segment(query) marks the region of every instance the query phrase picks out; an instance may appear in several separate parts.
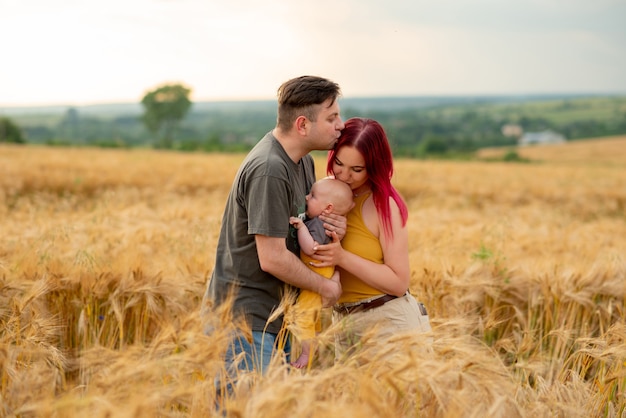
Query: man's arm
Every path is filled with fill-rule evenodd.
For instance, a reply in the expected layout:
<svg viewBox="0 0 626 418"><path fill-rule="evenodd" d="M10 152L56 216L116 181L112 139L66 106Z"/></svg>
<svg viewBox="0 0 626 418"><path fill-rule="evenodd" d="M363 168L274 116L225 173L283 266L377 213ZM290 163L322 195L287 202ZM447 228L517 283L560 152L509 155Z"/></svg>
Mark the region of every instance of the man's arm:
<svg viewBox="0 0 626 418"><path fill-rule="evenodd" d="M261 268L264 271L271 274L284 282L299 288L309 290L320 294L322 298L323 306L328 307L334 305L340 297L342 289L339 280L339 274L336 270L331 279L327 279L308 268L300 259L287 249L284 238L269 237L262 235L255 235L258 255Z"/></svg>

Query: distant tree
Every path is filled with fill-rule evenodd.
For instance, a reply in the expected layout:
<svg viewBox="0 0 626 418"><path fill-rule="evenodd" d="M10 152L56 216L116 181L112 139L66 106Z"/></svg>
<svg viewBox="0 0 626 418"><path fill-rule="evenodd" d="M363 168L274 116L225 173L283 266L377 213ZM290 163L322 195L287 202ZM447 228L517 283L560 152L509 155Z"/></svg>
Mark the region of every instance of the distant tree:
<svg viewBox="0 0 626 418"><path fill-rule="evenodd" d="M22 144L26 142L23 134L20 128L10 119L6 117L0 117L0 143L5 142Z"/></svg>
<svg viewBox="0 0 626 418"><path fill-rule="evenodd" d="M143 98L141 102L145 110L143 117L143 121L149 131L153 133L160 141L159 145L165 148L172 148L172 143L174 135L178 129L180 122L185 116L192 104L189 98L190 89L180 84L166 84L148 92Z"/></svg>
<svg viewBox="0 0 626 418"><path fill-rule="evenodd" d="M68 108L60 122L57 130L57 134L64 140L75 141L79 139L79 130L80 118L78 112L76 108L71 107Z"/></svg>
<svg viewBox="0 0 626 418"><path fill-rule="evenodd" d="M437 136L432 136L428 135L419 145L419 150L420 154L424 155L435 154L445 154L448 150L448 145L445 139Z"/></svg>

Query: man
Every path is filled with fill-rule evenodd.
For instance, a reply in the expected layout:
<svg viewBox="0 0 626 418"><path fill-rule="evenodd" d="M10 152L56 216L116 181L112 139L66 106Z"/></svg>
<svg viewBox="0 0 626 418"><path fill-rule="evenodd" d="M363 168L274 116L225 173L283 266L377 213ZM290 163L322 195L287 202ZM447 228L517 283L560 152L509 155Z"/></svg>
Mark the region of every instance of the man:
<svg viewBox="0 0 626 418"><path fill-rule="evenodd" d="M277 124L273 130L264 136L250 152L241 165L231 188L223 216L214 269L203 300L203 314L205 318L232 295L232 311L234 318L244 318L252 331L252 338L243 331L235 333L226 355L226 366L231 379L235 370L264 372L268 366L274 349L278 348L278 334L282 325L282 316L270 322L269 317L278 306L284 292L285 284L319 293L325 306L333 306L342 292L338 274L328 279L314 272L300 261L296 234L290 227L289 218L305 211L305 197L315 180L314 162L309 152L313 150L328 150L333 148L344 126L339 109L340 87L332 81L314 76L301 76L285 82L278 90ZM346 225L344 217L339 220L326 217L328 229L339 233L341 238L345 233Z"/></svg>

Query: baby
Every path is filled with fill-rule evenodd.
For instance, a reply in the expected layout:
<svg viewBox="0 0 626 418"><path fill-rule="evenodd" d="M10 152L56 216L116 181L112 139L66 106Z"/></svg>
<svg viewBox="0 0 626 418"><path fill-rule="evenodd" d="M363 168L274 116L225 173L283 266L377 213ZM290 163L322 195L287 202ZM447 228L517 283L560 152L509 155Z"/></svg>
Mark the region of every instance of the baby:
<svg viewBox="0 0 626 418"><path fill-rule="evenodd" d="M310 262L315 260L311 258L314 253L313 248L318 244L325 244L331 241L323 226L323 222L318 217L322 212L339 214L345 216L354 206L352 190L345 182L331 178L324 178L313 184L310 192L306 197L306 211L298 217L291 217L290 222L297 231L301 259L306 263L308 267L325 277L330 278L334 272L334 267L314 267ZM296 326L292 328L292 331L301 344L302 351L299 357L292 365L297 368L303 368L308 366L312 357L312 344L316 331L320 329L319 320L322 304L320 295L312 291L302 290L294 307Z"/></svg>

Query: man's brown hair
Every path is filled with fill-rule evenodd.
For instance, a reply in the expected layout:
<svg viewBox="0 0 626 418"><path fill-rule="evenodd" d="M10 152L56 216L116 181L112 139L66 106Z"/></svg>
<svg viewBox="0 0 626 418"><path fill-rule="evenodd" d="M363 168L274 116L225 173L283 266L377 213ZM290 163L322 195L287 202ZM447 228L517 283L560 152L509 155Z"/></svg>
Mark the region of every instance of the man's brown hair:
<svg viewBox="0 0 626 418"><path fill-rule="evenodd" d="M288 131L297 117L302 115L315 122L318 116L314 105L319 105L330 99L332 104L336 101L341 94L340 88L338 84L327 79L315 76L301 76L287 81L278 88L278 101L277 126L283 130Z"/></svg>

